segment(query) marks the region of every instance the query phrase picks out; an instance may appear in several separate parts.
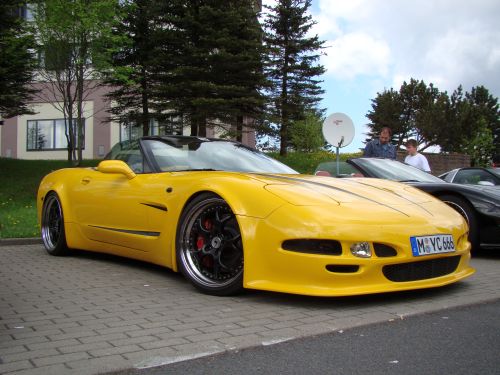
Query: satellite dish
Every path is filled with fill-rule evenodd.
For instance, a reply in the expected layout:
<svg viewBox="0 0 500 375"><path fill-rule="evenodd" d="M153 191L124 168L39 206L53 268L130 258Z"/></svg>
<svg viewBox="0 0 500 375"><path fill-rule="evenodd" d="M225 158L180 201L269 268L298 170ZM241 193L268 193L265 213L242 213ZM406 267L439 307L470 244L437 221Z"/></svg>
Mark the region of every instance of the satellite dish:
<svg viewBox="0 0 500 375"><path fill-rule="evenodd" d="M352 142L354 135L355 131L353 122L346 114L340 113L333 113L326 118L323 124L322 131L325 138L327 142L336 147L340 148L344 147L348 145Z"/></svg>

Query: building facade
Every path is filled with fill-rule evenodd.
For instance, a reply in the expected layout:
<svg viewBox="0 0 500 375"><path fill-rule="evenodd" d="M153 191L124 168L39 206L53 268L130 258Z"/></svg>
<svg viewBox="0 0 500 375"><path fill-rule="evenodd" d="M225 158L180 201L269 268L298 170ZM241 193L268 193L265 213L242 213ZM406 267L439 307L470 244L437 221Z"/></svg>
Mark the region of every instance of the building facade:
<svg viewBox="0 0 500 375"><path fill-rule="evenodd" d="M35 114L19 116L2 120L4 124L0 126L0 157L34 160L39 159L51 159L62 160L67 159L68 155L64 116L61 108L61 103L57 101L40 100L31 102ZM139 137L141 133L141 129L129 125L111 121L109 112L110 102L105 98L110 88L100 87L89 93L84 104L84 134L85 144L83 152L83 159L101 159L108 153L112 146L118 142ZM157 123L153 121L150 125L150 135L180 134L189 135L190 128ZM256 143L255 132L248 129L244 129L242 143L254 147ZM221 133L211 128L207 128L207 137L219 137ZM40 98L46 98L50 95L43 95L43 90L50 90L42 85Z"/></svg>

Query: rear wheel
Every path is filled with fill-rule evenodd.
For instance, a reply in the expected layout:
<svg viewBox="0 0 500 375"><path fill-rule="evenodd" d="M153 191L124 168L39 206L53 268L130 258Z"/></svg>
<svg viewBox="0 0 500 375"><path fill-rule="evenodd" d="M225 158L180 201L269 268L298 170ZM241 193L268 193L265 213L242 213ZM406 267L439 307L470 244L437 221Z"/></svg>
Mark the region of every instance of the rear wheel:
<svg viewBox="0 0 500 375"><path fill-rule="evenodd" d="M179 269L193 285L204 293L221 296L235 294L243 289L243 250L240 230L235 216L226 202L221 197L207 193L199 196L189 203L181 216L178 229L176 250Z"/></svg>
<svg viewBox="0 0 500 375"><path fill-rule="evenodd" d="M440 199L458 212L464 217L467 222L469 226L469 242L471 242L472 250L477 250L479 247L479 231L477 219L474 210L470 204L464 199L460 197L452 195L443 195L438 197Z"/></svg>
<svg viewBox="0 0 500 375"><path fill-rule="evenodd" d="M44 245L48 253L55 256L66 255L69 251L66 243L64 221L62 207L58 196L56 193L52 192L45 197L41 217L41 232Z"/></svg>

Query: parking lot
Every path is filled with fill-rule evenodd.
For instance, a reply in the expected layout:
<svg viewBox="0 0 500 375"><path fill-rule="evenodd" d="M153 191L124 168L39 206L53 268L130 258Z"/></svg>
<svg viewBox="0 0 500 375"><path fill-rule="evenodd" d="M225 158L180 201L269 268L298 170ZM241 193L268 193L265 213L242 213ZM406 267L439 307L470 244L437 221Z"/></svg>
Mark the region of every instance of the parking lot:
<svg viewBox="0 0 500 375"><path fill-rule="evenodd" d="M271 344L306 336L339 331L356 326L405 318L410 315L500 299L500 252L482 253L472 259L472 264L477 270L475 275L459 283L438 289L379 295L336 298L319 298L255 291L250 291L235 297L214 297L198 293L179 275L167 269L136 261L110 256L81 252L69 257L54 257L47 255L41 244L3 244L0 249L0 374L93 374L128 368L145 368L226 351Z"/></svg>

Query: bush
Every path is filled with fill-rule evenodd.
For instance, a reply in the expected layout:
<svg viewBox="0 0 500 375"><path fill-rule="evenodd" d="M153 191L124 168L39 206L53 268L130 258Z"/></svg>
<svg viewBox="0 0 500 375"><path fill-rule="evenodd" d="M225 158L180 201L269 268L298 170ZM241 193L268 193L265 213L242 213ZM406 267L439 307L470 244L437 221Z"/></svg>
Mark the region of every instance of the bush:
<svg viewBox="0 0 500 375"><path fill-rule="evenodd" d="M276 152L268 153L268 155L282 162L302 174L313 174L316 168L320 163L328 161L336 161L336 153L328 151L322 150L311 153L307 153L295 151L296 152L290 151L286 157L281 156ZM359 153L344 153L340 154L340 160L344 161L350 158L359 157L363 154Z"/></svg>

